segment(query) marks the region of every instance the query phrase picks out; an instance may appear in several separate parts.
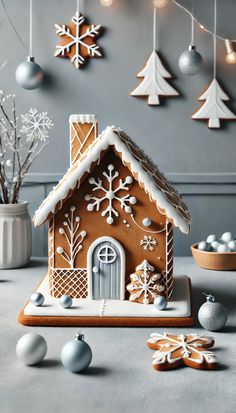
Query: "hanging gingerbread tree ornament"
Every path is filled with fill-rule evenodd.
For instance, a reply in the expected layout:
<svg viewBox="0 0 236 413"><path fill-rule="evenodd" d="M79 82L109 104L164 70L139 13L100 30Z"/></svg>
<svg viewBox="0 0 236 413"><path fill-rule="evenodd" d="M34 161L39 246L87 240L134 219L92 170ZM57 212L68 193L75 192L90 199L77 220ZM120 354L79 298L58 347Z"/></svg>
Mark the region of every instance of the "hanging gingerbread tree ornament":
<svg viewBox="0 0 236 413"><path fill-rule="evenodd" d="M213 79L210 85L207 89L199 98L200 101L205 99L205 102L196 113L192 115L192 119L201 119L205 120L208 119L208 128L220 128L220 119L234 120L236 119L236 115L228 108L224 102L230 99L224 91L216 78L216 33L217 11L217 5L216 0L214 0L214 23L213 46L214 55L213 74Z"/></svg>
<svg viewBox="0 0 236 413"><path fill-rule="evenodd" d="M180 94L164 79L173 77L166 69L163 64L156 50L156 7L154 7L153 28L153 51L150 56L144 68L137 75L138 78L143 78L140 84L131 92L131 96L140 97L148 97L148 105L159 105L160 101L159 96L177 96Z"/></svg>
<svg viewBox="0 0 236 413"><path fill-rule="evenodd" d="M99 49L99 46L95 43L94 39L100 35L100 31L101 25L90 25L86 24L86 18L80 14L79 7L79 0L77 0L77 9L75 15L71 19L71 23L59 25L60 24L55 24L57 35L61 38L60 43L56 47L55 57L60 57L69 58L72 64L78 69L84 64L87 58L96 57L101 57L102 55Z"/></svg>

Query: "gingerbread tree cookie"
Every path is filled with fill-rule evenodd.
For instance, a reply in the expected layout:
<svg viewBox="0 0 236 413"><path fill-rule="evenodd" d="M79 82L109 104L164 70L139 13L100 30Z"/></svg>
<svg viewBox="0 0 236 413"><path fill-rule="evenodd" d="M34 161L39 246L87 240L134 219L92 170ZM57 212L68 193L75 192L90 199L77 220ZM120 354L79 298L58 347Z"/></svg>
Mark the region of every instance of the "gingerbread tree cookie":
<svg viewBox="0 0 236 413"><path fill-rule="evenodd" d="M66 57L70 58L71 63L78 69L85 62L86 58L90 57L101 56L101 51L100 53L99 47L93 40L100 34L99 31L102 25L90 25L86 24L85 17L81 15L77 10L75 14L71 19L71 23L67 25L63 24L62 25L56 24L55 25L57 35L61 38L60 43L56 47L55 57Z"/></svg>
<svg viewBox="0 0 236 413"><path fill-rule="evenodd" d="M208 349L214 346L214 339L211 337L201 336L193 334L187 335L175 335L167 333L160 334L155 332L147 342L147 346L152 349L157 350L153 356L153 362L152 362L154 369L161 371L162 370L168 370L183 365L198 369L215 369L217 366L216 358L214 353Z"/></svg>
<svg viewBox="0 0 236 413"><path fill-rule="evenodd" d="M127 285L127 289L130 293L129 301L136 302L143 304L148 304L153 303L154 299L158 295L164 294L165 289L164 284L162 281L162 274L154 273L154 267L145 259L141 264L136 267L135 273L131 274L130 277L131 283Z"/></svg>

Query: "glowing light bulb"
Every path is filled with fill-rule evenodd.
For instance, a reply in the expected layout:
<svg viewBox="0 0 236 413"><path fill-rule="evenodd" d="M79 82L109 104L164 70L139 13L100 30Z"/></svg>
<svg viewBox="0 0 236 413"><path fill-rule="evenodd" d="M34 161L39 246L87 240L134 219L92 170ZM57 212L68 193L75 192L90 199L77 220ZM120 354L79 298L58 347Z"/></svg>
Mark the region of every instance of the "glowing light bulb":
<svg viewBox="0 0 236 413"><path fill-rule="evenodd" d="M201 23L200 26L199 24L200 28L204 30L204 27Z"/></svg>
<svg viewBox="0 0 236 413"><path fill-rule="evenodd" d="M228 64L236 64L236 53L233 49L232 42L228 39L226 39L225 42L227 52L226 57L225 59Z"/></svg>
<svg viewBox="0 0 236 413"><path fill-rule="evenodd" d="M110 7L112 5L113 1L114 0L100 0L100 4L104 7Z"/></svg>
<svg viewBox="0 0 236 413"><path fill-rule="evenodd" d="M169 1L170 0L153 0L153 4L155 8L162 8L166 6Z"/></svg>

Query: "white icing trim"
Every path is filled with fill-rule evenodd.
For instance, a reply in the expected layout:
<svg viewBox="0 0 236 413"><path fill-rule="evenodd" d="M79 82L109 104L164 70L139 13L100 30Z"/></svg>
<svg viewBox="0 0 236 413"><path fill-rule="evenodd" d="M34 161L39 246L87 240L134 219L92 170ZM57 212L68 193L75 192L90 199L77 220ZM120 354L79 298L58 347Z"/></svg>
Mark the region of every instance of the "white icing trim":
<svg viewBox="0 0 236 413"><path fill-rule="evenodd" d="M87 253L87 266L88 288L88 299L89 299L93 300L92 289L92 281L93 273L92 269L93 267L92 260L92 256L95 248L101 243L106 242L110 242L114 244L118 250L120 255L121 264L120 275L120 300L124 300L125 298L125 253L123 247L117 240L112 237L107 236L103 236L96 239L90 246Z"/></svg>
<svg viewBox="0 0 236 413"><path fill-rule="evenodd" d="M71 114L69 118L69 122L70 124L73 123L97 123L98 121L97 116L94 114Z"/></svg>
<svg viewBox="0 0 236 413"><path fill-rule="evenodd" d="M86 172L90 172L91 165L100 159L100 155L102 151L106 150L109 146L113 145L117 151L121 154L123 162L130 165L132 175L137 175L139 183L142 184L146 192L148 192L161 209L165 210L167 217L173 220L174 226L179 227L182 232L187 234L189 231L189 224L178 212L174 205L171 204L165 196L163 192L158 187L147 171L145 171L140 161L134 157L126 145L112 127L107 127L103 133L98 138L93 146L89 150L86 156L68 176L61 184L57 186L55 190L50 194L46 200L36 212L34 218L35 227L41 225L47 218L49 214L55 212L56 205L67 197L69 191L75 187Z"/></svg>

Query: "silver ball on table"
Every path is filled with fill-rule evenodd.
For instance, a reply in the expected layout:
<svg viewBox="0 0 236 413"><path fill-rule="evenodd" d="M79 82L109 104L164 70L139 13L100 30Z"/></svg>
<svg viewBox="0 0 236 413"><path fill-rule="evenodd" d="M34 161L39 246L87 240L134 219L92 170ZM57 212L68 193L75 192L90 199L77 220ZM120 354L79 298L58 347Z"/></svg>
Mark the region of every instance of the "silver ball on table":
<svg viewBox="0 0 236 413"><path fill-rule="evenodd" d="M82 371L89 367L92 359L92 351L90 347L84 340L84 334L77 333L75 339L68 342L63 346L61 353L61 360L64 367L72 372L77 373Z"/></svg>
<svg viewBox="0 0 236 413"><path fill-rule="evenodd" d="M23 88L28 90L32 90L38 88L42 83L44 77L44 73L41 67L36 63L34 58L32 57L28 57L26 61L23 62L17 67L15 75L17 83Z"/></svg>
<svg viewBox="0 0 236 413"><path fill-rule="evenodd" d="M217 331L221 329L225 326L227 321L228 315L226 308L220 303L219 302L215 302L215 298L211 295L204 294L206 295L207 302L204 303L200 308L198 312L198 319L203 328L210 331Z"/></svg>
<svg viewBox="0 0 236 413"><path fill-rule="evenodd" d="M60 305L64 308L69 308L71 307L73 302L72 298L68 295L64 295L60 297L59 301Z"/></svg>
<svg viewBox="0 0 236 413"><path fill-rule="evenodd" d="M32 294L31 299L32 304L36 306L40 306L43 305L44 301L44 296L43 294L39 292L36 292Z"/></svg>
<svg viewBox="0 0 236 413"><path fill-rule="evenodd" d="M166 309L167 305L167 301L165 297L163 296L158 296L156 297L155 298L153 304L155 308L155 309L160 310L161 310L161 311Z"/></svg>
<svg viewBox="0 0 236 413"><path fill-rule="evenodd" d="M194 75L198 72L199 72L203 59L200 53L196 51L196 46L194 45L190 45L188 50L184 51L181 55L179 59L179 67L182 73L186 74L187 75Z"/></svg>
<svg viewBox="0 0 236 413"><path fill-rule="evenodd" d="M47 344L44 338L40 335L32 332L33 333L28 333L24 335L18 340L16 348L16 352L17 356L24 364L29 365L33 365L37 364L43 360L47 352Z"/></svg>

